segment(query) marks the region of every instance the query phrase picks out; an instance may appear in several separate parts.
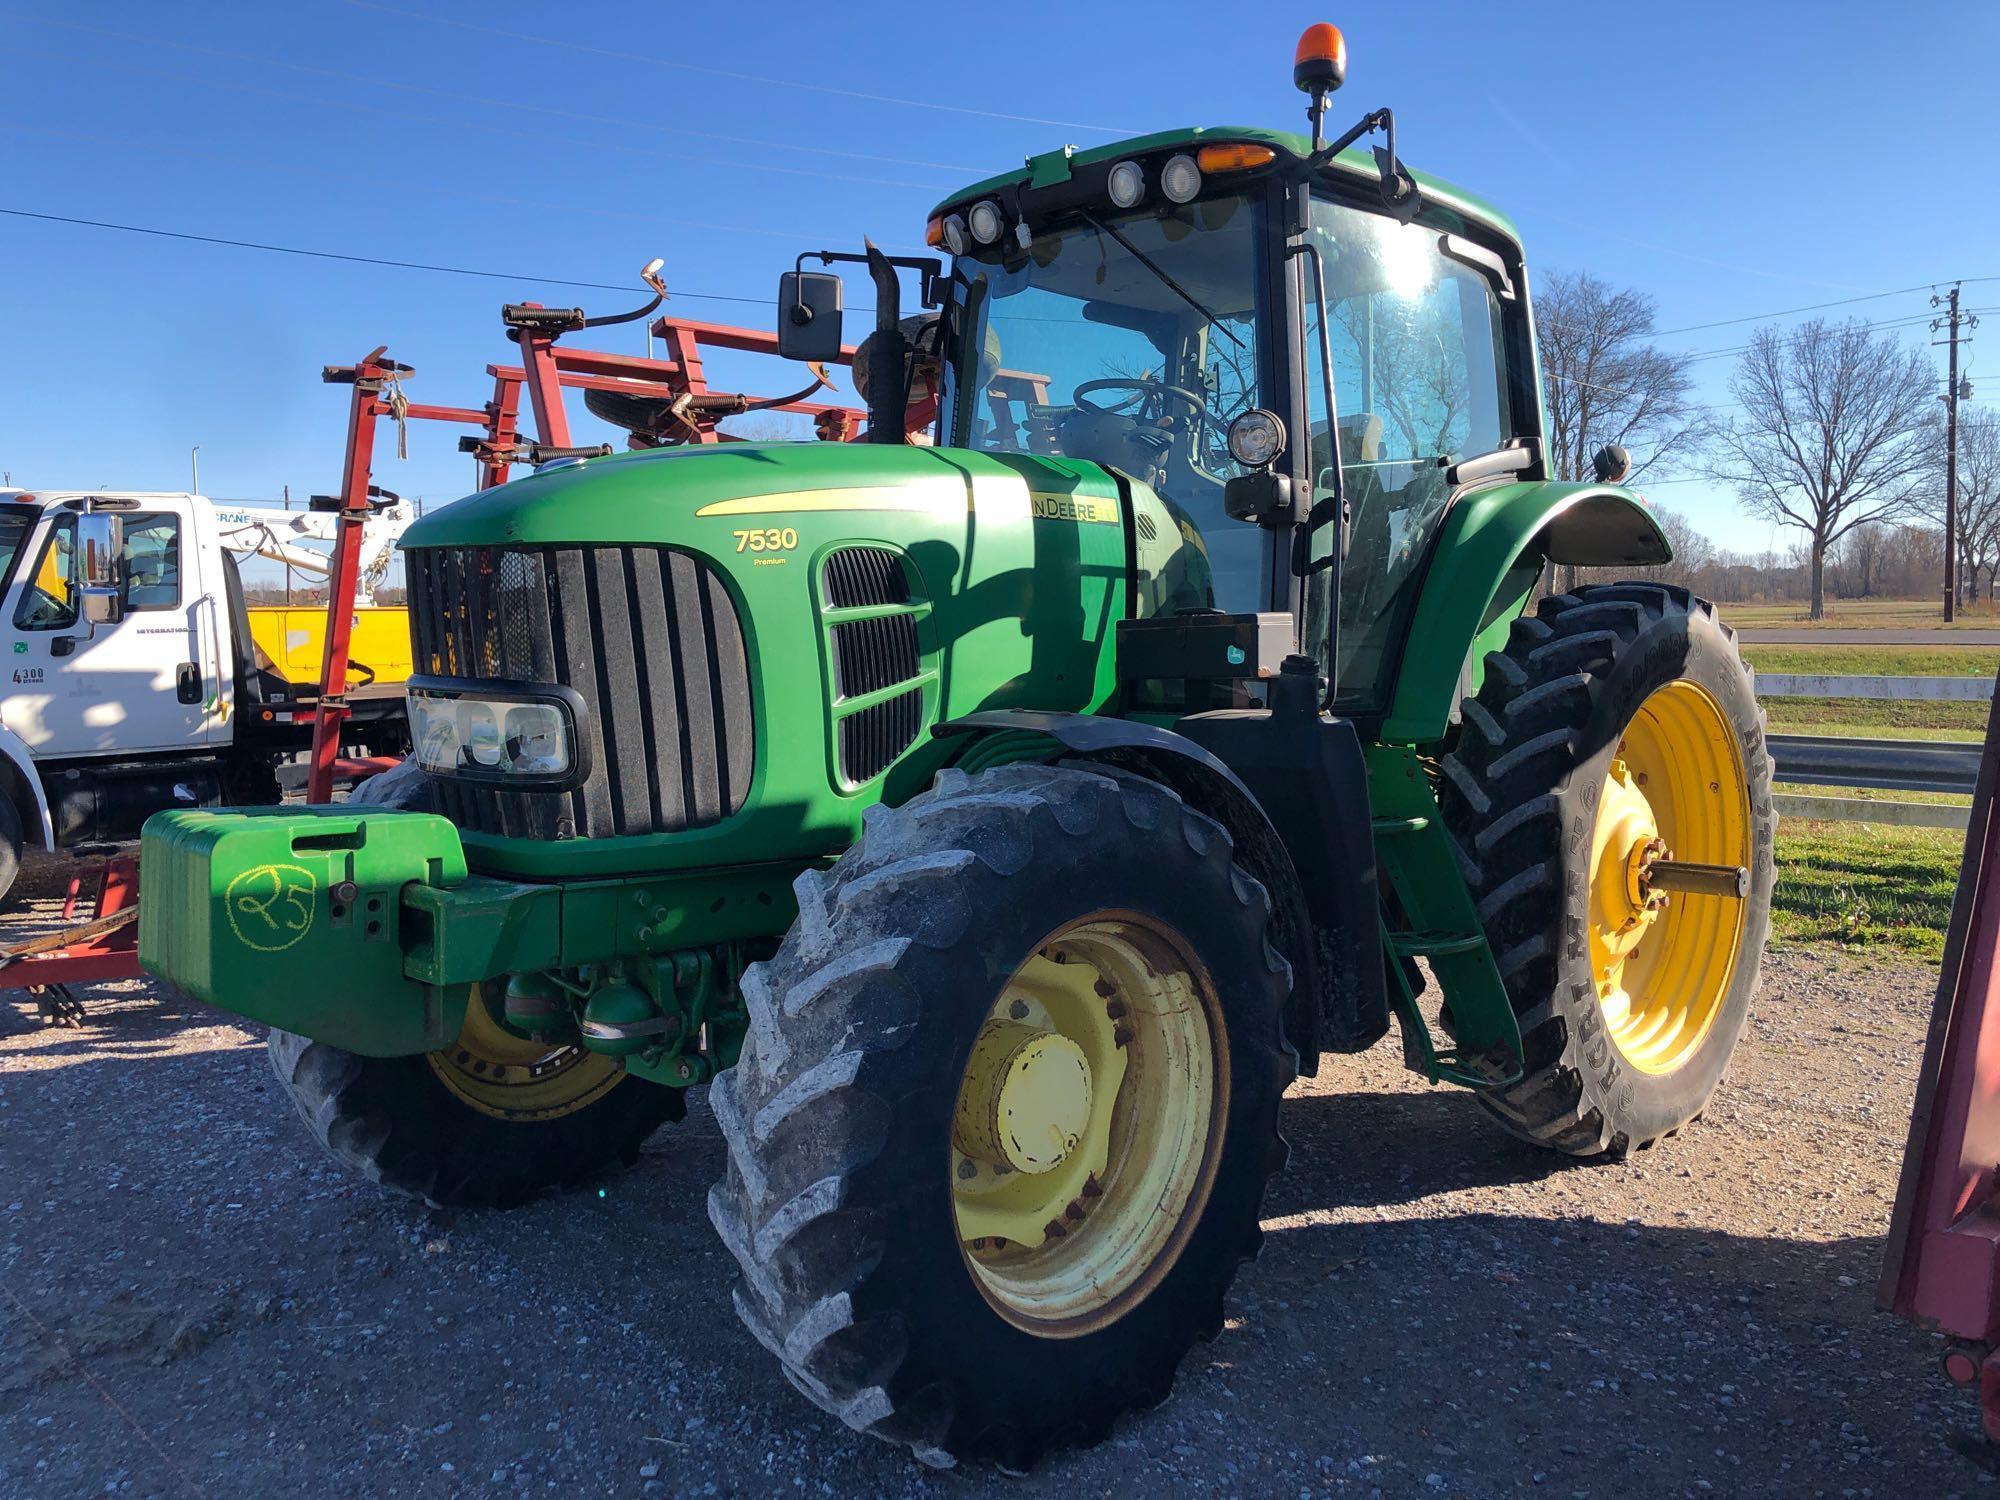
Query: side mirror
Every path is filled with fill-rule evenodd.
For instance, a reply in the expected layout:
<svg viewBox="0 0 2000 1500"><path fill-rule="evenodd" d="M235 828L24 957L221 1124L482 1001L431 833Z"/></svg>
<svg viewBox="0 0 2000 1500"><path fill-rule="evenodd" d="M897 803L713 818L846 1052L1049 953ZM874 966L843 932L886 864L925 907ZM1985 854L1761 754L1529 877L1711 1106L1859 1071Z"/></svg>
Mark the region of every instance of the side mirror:
<svg viewBox="0 0 2000 1500"><path fill-rule="evenodd" d="M1632 472L1632 461L1628 450L1620 444L1613 443L1605 445L1593 457L1593 471L1598 482L1612 485L1623 484Z"/></svg>
<svg viewBox="0 0 2000 1500"><path fill-rule="evenodd" d="M777 324L778 354L792 360L837 363L841 350L843 284L840 277L831 273L795 271L781 275Z"/></svg>
<svg viewBox="0 0 2000 1500"><path fill-rule="evenodd" d="M77 543L80 572L81 612L90 625L113 625L122 621L125 605L123 581L119 575L119 560L123 553L123 524L121 516L105 511L86 511L77 516Z"/></svg>

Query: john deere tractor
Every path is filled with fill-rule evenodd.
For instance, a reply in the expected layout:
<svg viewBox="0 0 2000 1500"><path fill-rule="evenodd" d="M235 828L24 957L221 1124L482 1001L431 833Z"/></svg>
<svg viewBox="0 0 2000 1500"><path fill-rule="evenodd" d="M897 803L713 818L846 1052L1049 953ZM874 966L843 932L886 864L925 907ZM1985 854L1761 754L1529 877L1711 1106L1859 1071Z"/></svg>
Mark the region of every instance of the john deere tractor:
<svg viewBox="0 0 2000 1500"><path fill-rule="evenodd" d="M1648 568L1670 559L1662 531L1608 456L1598 484L1551 478L1523 249L1498 211L1402 165L1387 110L1324 142L1324 108L1345 67L1337 33L1314 27L1296 59L1313 134L1189 128L1040 157L947 198L929 223L937 258L868 255L877 324L859 356L870 412L862 442L692 445L556 463L428 515L404 535L414 650L409 768L341 806L159 814L146 826L140 945L146 966L198 997L271 1026L271 1058L311 1132L370 1180L440 1204L508 1205L625 1162L703 1086L728 1152L707 1211L741 1269L734 1306L800 1391L844 1421L938 1463L975 1458L1017 1467L1163 1398L1191 1342L1217 1334L1234 1271L1256 1252L1288 1084L1400 1027L1404 1059L1530 1141L1583 1158L1647 1148L1702 1112L1743 1029L1766 936L1772 869L1771 768L1750 674L1710 604L1660 582L1594 585L1537 597L1551 565ZM787 353L818 360L841 349L839 280L804 268L785 277L777 315Z"/></svg>

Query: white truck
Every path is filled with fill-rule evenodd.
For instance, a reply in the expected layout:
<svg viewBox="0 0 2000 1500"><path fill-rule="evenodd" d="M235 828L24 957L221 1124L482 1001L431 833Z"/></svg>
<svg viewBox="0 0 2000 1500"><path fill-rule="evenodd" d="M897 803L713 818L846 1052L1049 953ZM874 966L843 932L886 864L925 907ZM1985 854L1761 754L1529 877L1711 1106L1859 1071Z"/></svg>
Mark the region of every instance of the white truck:
<svg viewBox="0 0 2000 1500"><path fill-rule="evenodd" d="M23 848L55 849L133 838L149 814L173 806L273 803L279 799L275 762L307 744L324 634L325 607L249 607L244 596L235 554L256 553L324 577L330 558L301 544L332 541L336 518L328 513L218 503L189 494L0 490L0 835L0 902L12 886ZM404 735L401 684L410 669L407 622L402 608L373 605L396 538L413 517L399 501L378 511L364 529L349 698L355 709L346 737L377 751L398 751Z"/></svg>

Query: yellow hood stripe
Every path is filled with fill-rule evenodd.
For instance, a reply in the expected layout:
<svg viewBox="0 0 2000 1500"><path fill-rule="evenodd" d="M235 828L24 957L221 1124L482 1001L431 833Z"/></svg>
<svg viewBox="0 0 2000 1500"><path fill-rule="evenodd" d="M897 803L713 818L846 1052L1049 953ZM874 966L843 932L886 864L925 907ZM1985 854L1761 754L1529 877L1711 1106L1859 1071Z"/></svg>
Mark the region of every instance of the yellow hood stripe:
<svg viewBox="0 0 2000 1500"><path fill-rule="evenodd" d="M945 509L962 513L965 506L965 489L956 483L879 488L847 488L749 496L714 502L698 508L695 516L734 516L808 512L932 512Z"/></svg>

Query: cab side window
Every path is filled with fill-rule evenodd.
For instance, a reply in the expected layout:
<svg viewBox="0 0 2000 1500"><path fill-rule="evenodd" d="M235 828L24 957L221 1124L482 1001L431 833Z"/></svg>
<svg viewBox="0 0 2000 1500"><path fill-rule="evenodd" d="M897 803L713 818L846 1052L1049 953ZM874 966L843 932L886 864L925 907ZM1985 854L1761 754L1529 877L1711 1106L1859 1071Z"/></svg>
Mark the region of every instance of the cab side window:
<svg viewBox="0 0 2000 1500"><path fill-rule="evenodd" d="M55 519L40 554L26 578L26 584L14 618L15 627L22 630L54 630L72 627L78 619L78 602L75 518L64 514Z"/></svg>
<svg viewBox="0 0 2000 1500"><path fill-rule="evenodd" d="M174 609L180 604L180 517L170 514L140 514L128 518L124 527L124 545L121 561L126 587L126 607L132 611Z"/></svg>

